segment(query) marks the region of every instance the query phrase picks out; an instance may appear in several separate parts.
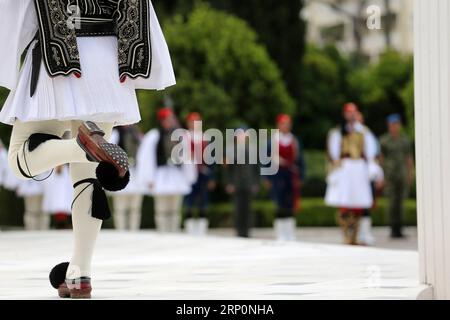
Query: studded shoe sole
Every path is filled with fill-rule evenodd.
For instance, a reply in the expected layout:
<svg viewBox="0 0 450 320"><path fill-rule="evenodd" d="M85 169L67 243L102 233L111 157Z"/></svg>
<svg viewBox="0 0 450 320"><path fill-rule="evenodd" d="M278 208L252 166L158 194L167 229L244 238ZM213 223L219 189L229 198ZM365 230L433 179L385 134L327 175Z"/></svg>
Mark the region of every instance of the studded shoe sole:
<svg viewBox="0 0 450 320"><path fill-rule="evenodd" d="M128 157L124 150L117 145L109 143L103 138L105 134L95 123L88 121L79 126L77 141L79 145L86 153L90 160L98 162L106 162L112 164L118 171L120 177L124 177L129 169Z"/></svg>

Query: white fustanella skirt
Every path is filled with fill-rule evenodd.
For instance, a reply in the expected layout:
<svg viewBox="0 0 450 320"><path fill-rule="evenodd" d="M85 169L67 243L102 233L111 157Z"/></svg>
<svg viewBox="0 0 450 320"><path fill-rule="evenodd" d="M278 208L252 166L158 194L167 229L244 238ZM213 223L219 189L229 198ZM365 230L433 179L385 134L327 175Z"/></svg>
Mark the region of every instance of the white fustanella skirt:
<svg viewBox="0 0 450 320"><path fill-rule="evenodd" d="M369 170L368 166L365 160L361 159L357 160L351 159L343 159L341 166L332 172L330 174L327 179L327 189L325 199L326 204L332 207L343 208L366 209L372 207L373 199L371 187L370 183Z"/></svg>
<svg viewBox="0 0 450 320"><path fill-rule="evenodd" d="M79 79L73 75L50 77L42 62L36 92L30 98L30 85L32 69L32 50L29 49L20 72L18 68L22 51L31 40L38 29L37 19L33 0L0 1L0 20L7 28L0 28L0 85L12 90L0 113L0 123L13 124L17 119L23 122L53 120L86 120L113 123L120 125L133 124L141 120L135 89L152 89L161 90L175 84L175 78L167 45L151 2L149 10L151 25L152 65L150 78L127 79L123 84L119 79L117 38L113 36L103 37L77 37L82 75ZM30 48L35 47L33 42Z"/></svg>

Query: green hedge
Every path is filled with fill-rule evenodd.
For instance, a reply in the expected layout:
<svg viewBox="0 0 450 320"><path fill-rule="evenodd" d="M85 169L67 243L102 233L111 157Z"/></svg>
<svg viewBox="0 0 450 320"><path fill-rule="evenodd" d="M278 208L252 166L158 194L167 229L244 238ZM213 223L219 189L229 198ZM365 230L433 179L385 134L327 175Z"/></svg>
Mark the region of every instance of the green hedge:
<svg viewBox="0 0 450 320"><path fill-rule="evenodd" d="M303 226L315 227L324 226L332 226L336 225L335 216L337 210L326 206L322 198L304 198L301 202L301 211L297 214L298 225ZM12 192L1 190L0 195L0 202L2 206L0 213L0 226L22 226L23 201ZM211 203L209 210L209 217L212 228L222 227L231 227L233 224L233 205L229 202ZM262 200L258 199L253 203L254 225L257 227L271 227L274 216L275 208L273 202L269 200ZM373 217L374 225L380 226L387 225L389 221L387 216L386 209L387 202L385 198L378 201L378 206L373 213ZM153 211L153 200L149 197L144 198L142 228L154 228ZM407 199L405 205L405 215L404 220L406 225L416 225L416 201L413 199ZM113 222L110 220L105 222L104 228L113 228Z"/></svg>
<svg viewBox="0 0 450 320"><path fill-rule="evenodd" d="M297 216L299 226L309 226L313 227L324 226L335 226L336 222L335 217L337 210L326 206L322 198L304 198L301 203L301 209ZM274 218L274 213L275 209L274 205L271 201L263 200L259 200L254 203L254 221L256 227L270 227ZM233 209L230 203L213 204L210 209L210 220L213 227L223 226L232 227L232 215ZM389 221L387 215L386 209L387 201L384 199L380 199L378 206L372 213L374 225L379 226L387 225ZM405 204L405 214L404 221L406 225L416 225L416 200L408 199Z"/></svg>
<svg viewBox="0 0 450 320"><path fill-rule="evenodd" d="M324 202L322 198L304 198L301 203L301 211L297 214L297 218L299 226L309 226L313 227L326 226L336 226L335 217L336 209L325 206ZM0 201L3 205L3 209L0 213L0 226L22 226L23 201L15 197L14 193L2 190L0 193ZM213 228L222 227L232 227L233 223L233 205L229 202L221 202L223 203L211 204L209 211L209 215L210 223ZM273 221L275 208L273 202L266 200L256 200L253 205L254 223L255 227L271 227ZM373 219L374 225L379 226L388 225L388 219L386 211L387 199L379 199L378 206L373 213ZM142 224L143 228L154 228L153 209L153 200L149 197L144 198L143 213L143 219ZM416 226L416 201L412 199L408 199L405 204L405 212L404 221L406 225ZM104 228L113 228L113 221L111 219L105 222Z"/></svg>
<svg viewBox="0 0 450 320"><path fill-rule="evenodd" d="M324 202L322 198L304 198L301 203L301 211L297 214L297 218L299 226L317 227L326 226L336 226L335 214L338 210L325 206ZM221 227L233 227L233 205L229 202L211 204L209 211L210 226L214 228ZM253 205L254 211L254 223L255 227L271 227L274 217L275 208L273 202L266 200L256 200ZM374 226L382 226L387 225L389 221L387 216L386 207L387 203L386 199L380 199L377 207L372 214ZM145 198L143 210L143 228L154 228L153 213L153 202L151 198ZM416 225L416 201L412 199L407 199L405 205L405 209L404 224L413 226ZM113 227L112 221L107 221L104 227Z"/></svg>
<svg viewBox="0 0 450 320"><path fill-rule="evenodd" d="M336 226L335 215L338 210L326 206L322 198L304 198L301 202L301 209L297 216L299 226L310 226L314 227L323 226ZM23 201L15 196L12 192L2 190L0 193L0 202L3 208L0 214L0 225L5 226L22 226ZM223 202L211 204L209 210L209 217L211 226L215 228L220 227L231 227L233 224L233 207L231 202ZM256 200L253 205L254 225L257 227L270 227L274 218L275 207L272 201L266 200ZM387 200L381 198L378 202L378 206L372 214L374 225L378 226L387 225L388 221L386 210ZM154 228L153 209L153 200L149 197L145 197L143 207L143 228ZM406 225L416 225L416 201L413 199L407 199L405 205L405 212L404 221ZM109 228L114 227L112 219L105 222L104 227Z"/></svg>

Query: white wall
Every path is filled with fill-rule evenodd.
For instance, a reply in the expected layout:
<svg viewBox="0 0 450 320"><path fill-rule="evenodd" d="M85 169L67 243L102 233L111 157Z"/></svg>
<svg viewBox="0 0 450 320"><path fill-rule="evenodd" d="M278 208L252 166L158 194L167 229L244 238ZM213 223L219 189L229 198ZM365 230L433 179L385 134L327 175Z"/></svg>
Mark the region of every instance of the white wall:
<svg viewBox="0 0 450 320"><path fill-rule="evenodd" d="M353 34L353 23L349 17L330 8L330 6L317 0L310 0L305 7L303 17L307 20L308 26L307 37L307 41L320 45L324 43L320 32L322 28L337 25L342 23L345 27L344 35L344 39L336 44L342 51L348 53L352 52L357 48ZM397 14L397 22L395 28L392 33L392 46L400 52L410 54L413 49L413 37L412 32L413 28L412 21L412 14L413 0L391 0L391 11ZM375 62L379 54L385 51L386 45L383 30L368 30L363 36L362 42L363 52L374 58ZM329 2L334 2L339 4L342 9L353 14L357 13L359 9L359 0L347 0L343 1L329 0ZM372 0L367 2L367 6L376 5L380 7L383 14L385 11L384 0Z"/></svg>
<svg viewBox="0 0 450 320"><path fill-rule="evenodd" d="M415 100L417 180L419 245L421 282L432 285L434 290L434 297L438 299L450 299L450 17L450 0L414 0L415 84Z"/></svg>

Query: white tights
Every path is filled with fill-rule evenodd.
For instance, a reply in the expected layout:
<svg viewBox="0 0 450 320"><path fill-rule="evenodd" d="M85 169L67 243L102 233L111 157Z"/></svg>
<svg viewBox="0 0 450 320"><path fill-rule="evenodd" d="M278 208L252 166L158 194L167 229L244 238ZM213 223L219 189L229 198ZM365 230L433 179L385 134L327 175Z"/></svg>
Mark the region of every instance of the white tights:
<svg viewBox="0 0 450 320"><path fill-rule="evenodd" d="M85 153L78 145L75 138L81 121L52 121L26 122L15 121L12 133L8 157L9 163L12 170L18 178L25 179L19 169L17 163L18 158L23 171L28 175L35 176L52 169L57 166L69 163L73 183L86 179L95 178L95 171L97 164L88 161ZM96 239L102 225L102 221L91 216L92 198L93 187L81 183L74 191L74 198L86 187L74 203L72 211L72 216L74 236L74 252L66 275L68 279L75 279L79 277L90 277L91 269L91 262ZM61 137L67 131L71 131L73 138L65 140L49 140L41 144L33 152L28 152L26 142L31 135L37 133L49 134ZM96 123L106 134L105 139L109 139L113 126L112 124Z"/></svg>
<svg viewBox="0 0 450 320"><path fill-rule="evenodd" d="M31 196L23 196L24 202L24 223L25 229L29 231L44 230L48 230L50 226L50 215L46 212L42 212L42 207L43 195L35 195Z"/></svg>
<svg viewBox="0 0 450 320"><path fill-rule="evenodd" d="M174 195L154 195L155 217L155 222L157 231L165 233L175 233L179 232L180 227L182 206L183 196L176 194Z"/></svg>
<svg viewBox="0 0 450 320"><path fill-rule="evenodd" d="M117 230L127 230L136 231L140 229L141 223L141 214L143 198L143 195L139 194L124 194L118 193L113 196L114 214L114 225Z"/></svg>

